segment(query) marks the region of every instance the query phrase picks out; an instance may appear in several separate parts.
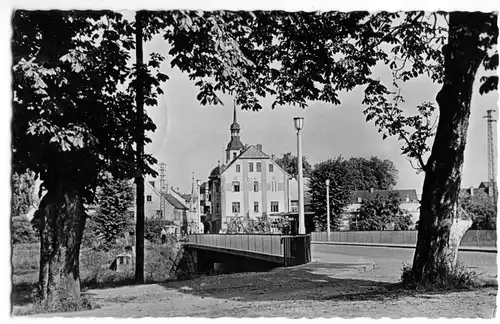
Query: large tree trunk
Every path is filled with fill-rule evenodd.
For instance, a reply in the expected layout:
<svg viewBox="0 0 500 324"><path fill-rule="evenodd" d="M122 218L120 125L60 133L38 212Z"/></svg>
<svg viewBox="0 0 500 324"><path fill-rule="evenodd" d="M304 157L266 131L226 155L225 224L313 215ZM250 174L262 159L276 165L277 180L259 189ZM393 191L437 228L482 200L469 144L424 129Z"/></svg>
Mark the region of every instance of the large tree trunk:
<svg viewBox="0 0 500 324"><path fill-rule="evenodd" d="M80 298L79 256L80 248L86 217L81 197L77 190L60 185L57 189L50 189L41 201L39 208L39 229L41 238L39 284L39 295L48 306L66 299L71 299L78 302Z"/></svg>
<svg viewBox="0 0 500 324"><path fill-rule="evenodd" d="M481 29L488 18L484 13L452 12L449 16L449 36L448 43L443 49L445 64L444 69L444 84L436 99L439 106L440 115L435 139L429 160L426 166L426 171L421 202L417 245L412 269L414 277L418 282L428 282L432 283L438 267L447 270L452 270L456 264L458 248L463 235L471 224L471 220L459 211L458 201L467 131L469 123L470 107L474 81L477 70L485 54L480 45L480 37Z"/></svg>

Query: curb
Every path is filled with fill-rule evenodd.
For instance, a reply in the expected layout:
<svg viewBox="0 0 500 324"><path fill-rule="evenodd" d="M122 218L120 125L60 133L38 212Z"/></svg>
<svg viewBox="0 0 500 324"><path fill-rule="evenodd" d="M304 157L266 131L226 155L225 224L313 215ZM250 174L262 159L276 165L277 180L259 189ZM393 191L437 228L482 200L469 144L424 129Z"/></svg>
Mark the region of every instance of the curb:
<svg viewBox="0 0 500 324"><path fill-rule="evenodd" d="M375 247L401 248L411 249L415 249L416 245L406 244L388 244L368 243L346 242L330 242L312 241L311 244L328 245L339 245L352 246ZM497 247L474 247L460 246L459 251L471 252L492 253L497 253Z"/></svg>

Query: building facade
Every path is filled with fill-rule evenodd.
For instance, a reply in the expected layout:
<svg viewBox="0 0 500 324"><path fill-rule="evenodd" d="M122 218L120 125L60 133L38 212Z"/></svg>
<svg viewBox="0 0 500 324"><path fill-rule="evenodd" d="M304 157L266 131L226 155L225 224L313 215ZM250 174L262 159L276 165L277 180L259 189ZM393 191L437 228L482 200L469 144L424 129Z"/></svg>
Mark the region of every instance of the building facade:
<svg viewBox="0 0 500 324"><path fill-rule="evenodd" d="M240 126L237 122L236 107L234 109L233 122L230 127L231 138L225 151L225 163L219 163L211 172L205 188L205 198L209 202L205 219L211 233L217 233L221 230L226 230L232 219L240 217L246 217L255 218L265 216L272 218L276 215L290 210L291 201L290 188L291 176L285 171L268 155L262 151L262 145L243 145L240 139Z"/></svg>

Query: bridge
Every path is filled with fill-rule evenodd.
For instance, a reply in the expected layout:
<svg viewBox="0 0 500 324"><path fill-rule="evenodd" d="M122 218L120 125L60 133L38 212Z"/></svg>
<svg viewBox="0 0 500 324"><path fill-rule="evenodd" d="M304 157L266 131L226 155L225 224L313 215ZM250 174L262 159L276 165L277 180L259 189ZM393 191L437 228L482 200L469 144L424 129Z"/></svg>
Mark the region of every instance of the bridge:
<svg viewBox="0 0 500 324"><path fill-rule="evenodd" d="M196 264L204 264L203 267L207 266L212 267L212 263L218 263L248 265L266 264L269 266L290 266L308 263L311 261L311 244L310 235L289 235L267 234L190 234L186 246L195 260Z"/></svg>

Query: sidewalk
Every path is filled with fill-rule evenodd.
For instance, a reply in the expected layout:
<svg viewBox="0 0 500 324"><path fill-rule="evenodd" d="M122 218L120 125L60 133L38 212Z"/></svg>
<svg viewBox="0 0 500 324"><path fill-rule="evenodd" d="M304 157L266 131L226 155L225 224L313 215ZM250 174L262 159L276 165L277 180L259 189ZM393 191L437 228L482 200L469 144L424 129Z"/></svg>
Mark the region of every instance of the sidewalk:
<svg viewBox="0 0 500 324"><path fill-rule="evenodd" d="M330 242L316 241L312 241L311 244L335 245L359 246L379 247L402 248L414 249L416 246L412 244L401 244L379 243L372 243L350 242ZM460 246L458 251L474 252L497 253L497 247L492 247L484 246L486 247L464 246Z"/></svg>

